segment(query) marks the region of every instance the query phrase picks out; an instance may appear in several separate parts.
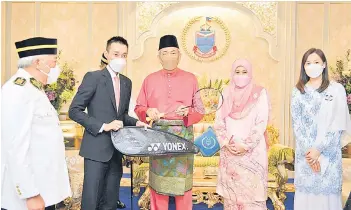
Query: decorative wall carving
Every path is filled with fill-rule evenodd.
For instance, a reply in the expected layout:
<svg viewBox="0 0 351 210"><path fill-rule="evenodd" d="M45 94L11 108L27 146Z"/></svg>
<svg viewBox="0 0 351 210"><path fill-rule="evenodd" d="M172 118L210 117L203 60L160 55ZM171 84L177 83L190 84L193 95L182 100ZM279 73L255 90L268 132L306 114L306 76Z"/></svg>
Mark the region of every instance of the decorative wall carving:
<svg viewBox="0 0 351 210"><path fill-rule="evenodd" d="M155 2L149 1L151 2L137 2L136 14L137 26L137 37L148 30L149 30L150 27L154 19L160 12L173 4L174 4L179 2Z"/></svg>
<svg viewBox="0 0 351 210"><path fill-rule="evenodd" d="M277 13L278 3L276 2L235 2L237 3L231 2L234 4L239 4L247 8L253 12L258 18L261 22L263 26L265 32L269 33L271 35L276 36L277 17ZM151 28L150 27L155 17L163 10L174 4L178 3L180 2L138 2L137 5L137 37Z"/></svg>
<svg viewBox="0 0 351 210"><path fill-rule="evenodd" d="M262 24L263 26L264 31L275 37L276 37L277 23L277 15L278 3L276 2L237 2L237 4L240 4L249 9L256 15Z"/></svg>
<svg viewBox="0 0 351 210"><path fill-rule="evenodd" d="M173 4L167 4L165 3L160 6L154 6L153 9L147 9L150 5L147 7L145 6L149 4L147 1L144 4L137 6L137 10L143 10L145 14L151 13L149 15L139 15L137 19L137 25L143 25L145 26L140 26L144 31L146 27L146 23L151 23L148 29L141 34L137 39L136 44L133 48L131 57L134 61L139 58L143 55L144 47L144 42L149 38L157 36L157 27L159 22L162 18L166 17L174 12L189 8L203 7L210 6L216 8L222 8L231 9L239 12L251 18L255 32L256 37L262 38L268 42L269 46L269 54L274 60L279 61L280 59L279 54L279 50L277 47L277 39L275 35L271 35L276 33L276 27L277 23L276 20L278 3L266 5L266 6L261 8L261 6L253 3L249 4L239 4L232 2L183 2L179 3L173 2ZM264 16L264 10L270 11L267 17ZM144 17L148 20L144 20L145 24L139 23L142 22L141 17ZM273 18L274 23L269 23L269 18ZM151 3L160 4L163 2L150 2ZM261 23L261 19L267 22L265 24ZM270 30L270 33L265 32ZM151 14L158 14L153 16ZM162 6L164 8L161 11ZM152 20L149 18L153 18Z"/></svg>

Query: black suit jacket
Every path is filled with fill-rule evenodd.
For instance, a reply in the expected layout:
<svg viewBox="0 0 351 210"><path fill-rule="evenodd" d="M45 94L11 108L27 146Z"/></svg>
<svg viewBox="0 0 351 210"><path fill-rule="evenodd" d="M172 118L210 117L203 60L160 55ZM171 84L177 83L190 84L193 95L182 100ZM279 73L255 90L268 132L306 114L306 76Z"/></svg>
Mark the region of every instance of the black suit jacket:
<svg viewBox="0 0 351 210"><path fill-rule="evenodd" d="M128 115L128 111L131 94L132 84L131 80L123 75L119 74L120 80L120 101L117 113L114 89L112 79L109 71L106 69L86 73L76 95L73 100L69 109L69 118L83 126L85 130L80 150L80 154L81 156L95 161L106 162L111 159L115 149L112 143L110 132L105 132L99 133L103 123L107 124L115 120L123 121L124 126L136 126L137 119L133 118ZM88 113L83 112L87 109Z"/></svg>

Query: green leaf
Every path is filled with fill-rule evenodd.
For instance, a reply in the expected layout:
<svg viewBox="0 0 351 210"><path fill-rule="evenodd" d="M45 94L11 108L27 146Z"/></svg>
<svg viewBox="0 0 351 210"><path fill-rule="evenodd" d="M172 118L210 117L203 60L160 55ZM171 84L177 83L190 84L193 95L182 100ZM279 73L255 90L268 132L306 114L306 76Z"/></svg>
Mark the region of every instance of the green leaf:
<svg viewBox="0 0 351 210"><path fill-rule="evenodd" d="M221 90L222 86L222 80L220 80L220 82L218 86L218 89Z"/></svg>

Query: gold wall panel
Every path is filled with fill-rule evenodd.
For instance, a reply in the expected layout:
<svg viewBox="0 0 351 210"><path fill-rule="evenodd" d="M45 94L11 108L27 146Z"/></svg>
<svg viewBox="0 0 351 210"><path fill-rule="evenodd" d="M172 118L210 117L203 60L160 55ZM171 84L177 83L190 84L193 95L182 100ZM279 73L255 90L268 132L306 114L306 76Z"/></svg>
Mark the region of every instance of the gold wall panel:
<svg viewBox="0 0 351 210"><path fill-rule="evenodd" d="M323 38L324 16L324 3L298 3L297 8L297 26L296 49L296 78L298 78L300 73L300 69L302 57L305 52L309 49L313 47L323 49Z"/></svg>
<svg viewBox="0 0 351 210"><path fill-rule="evenodd" d="M5 65L6 63L5 55L6 49L5 43L6 35L5 33L6 29L6 4L5 2L1 2L1 39L1 76L1 85L2 83L3 85L7 78L6 77L6 69L5 71L6 65Z"/></svg>
<svg viewBox="0 0 351 210"><path fill-rule="evenodd" d="M346 4L334 3L330 3L329 34L329 48L328 59L329 65L335 66L336 58L340 56L344 56L347 50L347 49L351 49L351 3Z"/></svg>
<svg viewBox="0 0 351 210"><path fill-rule="evenodd" d="M17 72L17 65L19 57L15 46L15 42L35 36L35 3L11 2L12 6L11 11L12 9L11 22L11 39L9 39L11 43L11 76Z"/></svg>
<svg viewBox="0 0 351 210"><path fill-rule="evenodd" d="M54 37L58 39L59 50L62 50L62 60L74 63L75 71L79 82L89 67L89 63L91 55L88 30L89 21L88 23L88 3L55 3L47 2L41 3L40 26L40 36L49 37Z"/></svg>
<svg viewBox="0 0 351 210"><path fill-rule="evenodd" d="M106 43L108 39L114 36L117 36L117 28L118 24L117 15L117 7L115 3L94 3L92 6L92 35L91 39L92 41L91 45L92 49L90 66L95 70L99 68L102 53L105 49Z"/></svg>

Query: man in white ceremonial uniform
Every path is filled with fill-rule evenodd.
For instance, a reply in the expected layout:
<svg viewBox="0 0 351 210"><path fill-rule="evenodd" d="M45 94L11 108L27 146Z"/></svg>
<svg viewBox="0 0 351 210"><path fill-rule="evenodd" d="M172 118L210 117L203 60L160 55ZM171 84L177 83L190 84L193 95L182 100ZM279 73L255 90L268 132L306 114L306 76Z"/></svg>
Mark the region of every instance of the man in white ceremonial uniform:
<svg viewBox="0 0 351 210"><path fill-rule="evenodd" d="M1 183L2 187L1 192L1 208L8 210L54 210L56 205L71 195L67 165L65 159L65 153L64 140L57 112L51 104L43 89L43 85L54 83L59 76L60 70L57 65L57 40L39 37L35 37L15 43L20 59L18 63L18 70L16 74L6 82L2 88L2 98L1 105L2 109L1 138Z"/></svg>

